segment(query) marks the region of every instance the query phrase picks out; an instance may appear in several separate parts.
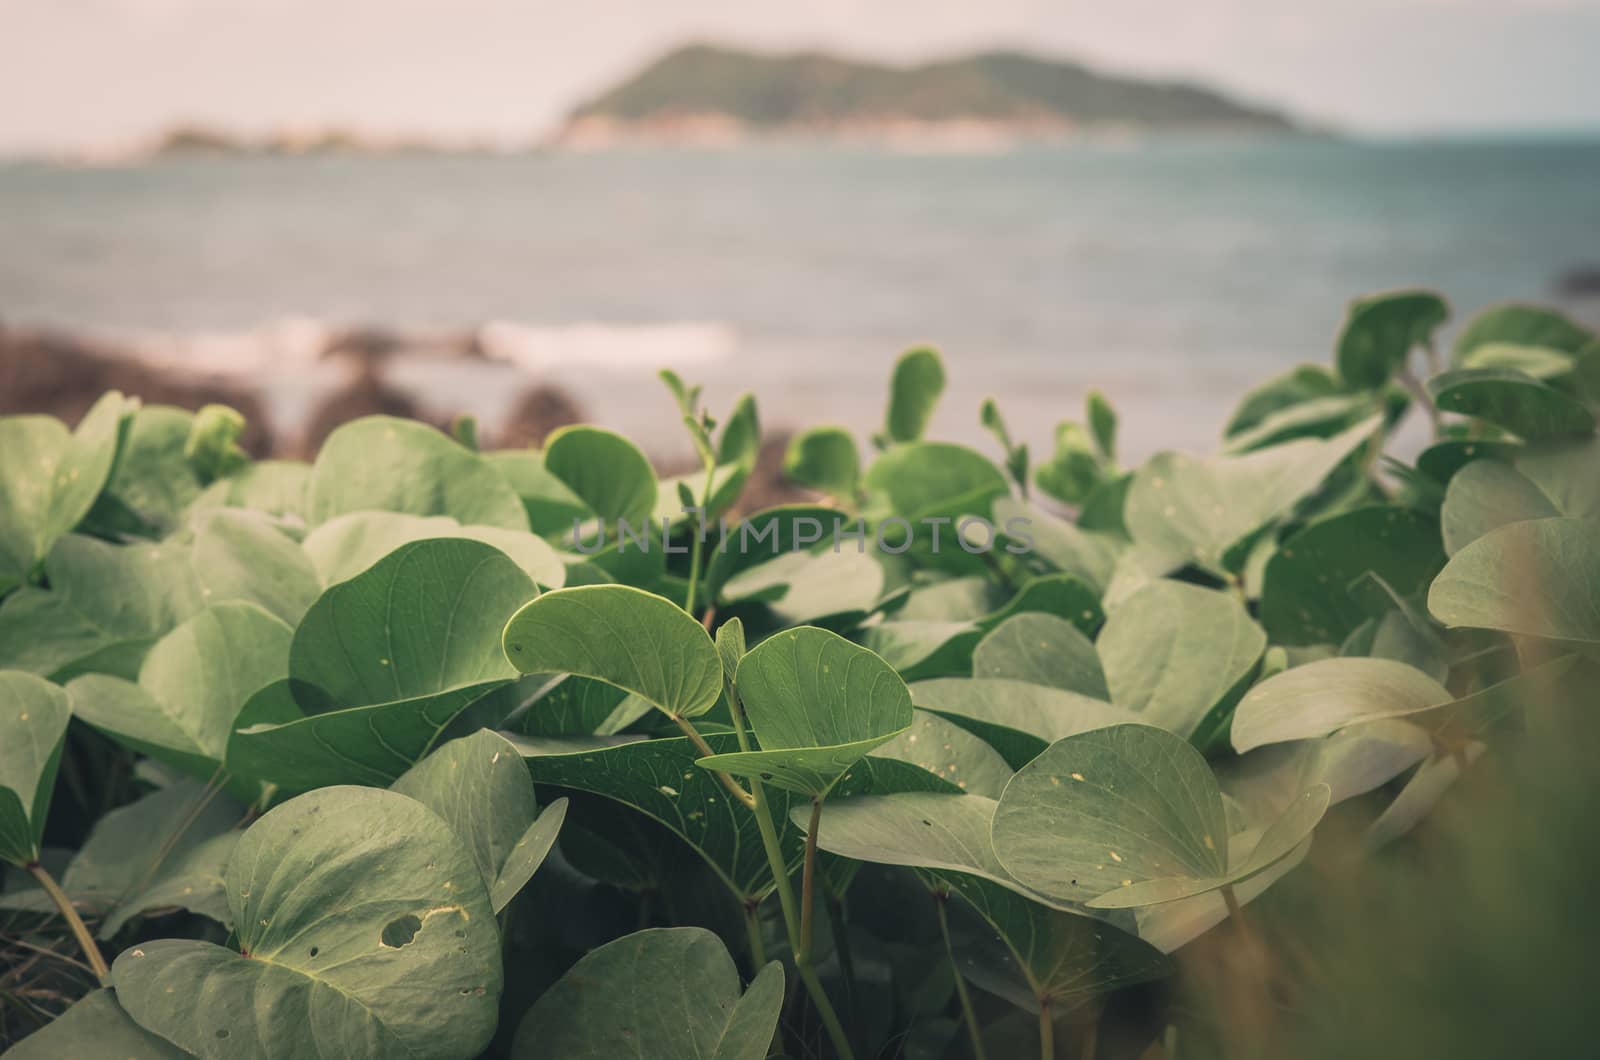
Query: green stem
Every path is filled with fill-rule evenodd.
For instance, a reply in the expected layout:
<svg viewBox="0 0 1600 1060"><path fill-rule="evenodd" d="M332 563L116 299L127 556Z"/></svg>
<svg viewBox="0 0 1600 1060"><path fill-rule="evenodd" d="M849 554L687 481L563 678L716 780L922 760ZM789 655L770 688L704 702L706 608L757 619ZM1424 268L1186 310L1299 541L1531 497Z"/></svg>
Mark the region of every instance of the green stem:
<svg viewBox="0 0 1600 1060"><path fill-rule="evenodd" d="M703 542L715 473L715 463L707 465L706 479L700 500L700 513L693 533L691 547L691 566L684 610L695 616L696 592L698 585L702 560Z"/></svg>
<svg viewBox="0 0 1600 1060"><path fill-rule="evenodd" d="M715 774L729 793L748 808L755 809L755 797L741 785L730 774L713 770ZM688 720L674 715L673 719L680 729L690 739L702 756L709 757L716 753Z"/></svg>
<svg viewBox="0 0 1600 1060"><path fill-rule="evenodd" d="M67 923L101 985L109 986L110 971L98 946L69 898L42 864L34 862L26 866L27 870L47 893Z"/></svg>
<svg viewBox="0 0 1600 1060"><path fill-rule="evenodd" d="M797 914L795 898L763 786L759 781L751 780L755 803L754 812L778 893L791 948L795 956L796 967L841 1060L853 1060L854 1053L829 999L811 967L808 954L802 948L800 919Z"/></svg>
<svg viewBox="0 0 1600 1060"><path fill-rule="evenodd" d="M767 962L764 940L761 931L758 900L752 898L744 901L743 908L752 965L752 976L759 973Z"/></svg>
<svg viewBox="0 0 1600 1060"><path fill-rule="evenodd" d="M941 933L950 967L955 979L955 987L971 1044L974 1060L988 1060L979 1026L968 988L957 964L950 935L946 910L949 894L945 891L934 894Z"/></svg>
<svg viewBox="0 0 1600 1060"><path fill-rule="evenodd" d="M801 948L796 961L809 961L813 935L813 918L815 883L815 868L818 834L822 809L822 799L814 797L805 845L802 881L800 938Z"/></svg>
<svg viewBox="0 0 1600 1060"><path fill-rule="evenodd" d="M1436 441L1442 434L1442 423L1439 411L1433 399L1421 381L1406 366L1397 373L1396 377L1424 409L1430 421L1433 437Z"/></svg>
<svg viewBox="0 0 1600 1060"><path fill-rule="evenodd" d="M1041 999L1039 1015L1040 1053L1041 1060L1055 1060L1054 1035L1054 1026L1049 999Z"/></svg>

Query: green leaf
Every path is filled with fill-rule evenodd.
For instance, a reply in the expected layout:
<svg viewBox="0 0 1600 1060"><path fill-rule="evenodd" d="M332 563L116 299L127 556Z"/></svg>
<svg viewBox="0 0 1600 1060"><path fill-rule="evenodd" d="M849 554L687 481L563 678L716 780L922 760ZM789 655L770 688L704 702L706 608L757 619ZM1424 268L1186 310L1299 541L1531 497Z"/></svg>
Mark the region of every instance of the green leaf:
<svg viewBox="0 0 1600 1060"><path fill-rule="evenodd" d="M967 792L997 798L1013 771L1002 756L980 738L940 716L926 710L914 710L911 726L873 751L872 756L877 759L891 758L911 763Z"/></svg>
<svg viewBox="0 0 1600 1060"><path fill-rule="evenodd" d="M1028 555L1040 559L1057 570L1076 577L1098 594L1111 580L1120 543L1106 535L1087 531L1026 501L1002 495L993 501L994 519L1000 530Z"/></svg>
<svg viewBox="0 0 1600 1060"><path fill-rule="evenodd" d="M772 1041L784 996L784 973L777 961L765 966L741 997L739 973L720 938L701 927L652 928L619 938L587 954L533 1005L518 1028L510 1055L517 1060L615 1060L626 1057L654 1060L763 1060Z"/></svg>
<svg viewBox="0 0 1600 1060"><path fill-rule="evenodd" d="M1245 393L1224 429L1224 437L1231 438L1258 427L1271 417L1300 405L1342 394L1345 390L1343 382L1328 368L1319 364L1301 364L1260 384Z"/></svg>
<svg viewBox="0 0 1600 1060"><path fill-rule="evenodd" d="M532 779L518 749L503 736L486 729L445 744L402 775L390 788L422 803L443 818L473 856L496 913L504 909L533 875L553 845L568 803L561 798L538 814Z"/></svg>
<svg viewBox="0 0 1600 1060"><path fill-rule="evenodd" d="M1336 361L1340 376L1353 385L1369 388L1382 387L1403 365L1413 347L1430 342L1433 332L1449 317L1449 309L1442 297L1432 291L1410 290L1370 296L1352 301L1337 343Z"/></svg>
<svg viewBox="0 0 1600 1060"><path fill-rule="evenodd" d="M178 527L185 513L201 494L203 483L184 454L195 417L186 409L154 404L140 408L130 416L125 441L90 519L98 520L119 508L117 523L126 532L147 535L167 535Z"/></svg>
<svg viewBox="0 0 1600 1060"><path fill-rule="evenodd" d="M1292 645L1341 642L1371 615L1351 591L1363 574L1374 574L1403 598L1422 592L1445 563L1437 521L1412 509L1369 505L1316 522L1285 540L1267 562L1263 576L1260 610L1261 623L1274 643Z"/></svg>
<svg viewBox="0 0 1600 1060"><path fill-rule="evenodd" d="M219 404L207 404L197 411L183 449L184 458L200 482L206 484L236 472L249 464L250 456L237 444L246 427L245 418L233 408Z"/></svg>
<svg viewBox="0 0 1600 1060"><path fill-rule="evenodd" d="M1478 460L1465 466L1450 479L1440 514L1440 528L1446 554L1454 555L1471 542L1499 527L1511 523L1559 516L1563 514L1537 485L1510 465L1494 460Z"/></svg>
<svg viewBox="0 0 1600 1060"><path fill-rule="evenodd" d="M544 594L518 611L504 627L504 655L523 673L569 673L597 679L640 696L671 717L688 718L709 712L721 692L721 665L715 645L700 623L672 602L653 594L627 586L601 585L560 590Z"/></svg>
<svg viewBox="0 0 1600 1060"><path fill-rule="evenodd" d="M54 786L57 767L70 714L67 695L60 688L34 675L18 671L0 671L0 798L0 859L21 866L37 860Z"/></svg>
<svg viewBox="0 0 1600 1060"><path fill-rule="evenodd" d="M792 438L784 458L784 474L790 480L847 501L853 499L860 474L860 457L853 435L841 427L824 426L807 430Z"/></svg>
<svg viewBox="0 0 1600 1060"><path fill-rule="evenodd" d="M1136 721L1136 716L1128 710L1090 697L1053 688L1004 679L944 678L917 682L910 689L916 706L940 715L984 739L1000 753L1013 768L1020 768L1052 743L1064 737L1096 728Z"/></svg>
<svg viewBox="0 0 1600 1060"><path fill-rule="evenodd" d="M979 986L1032 1012L1044 1001L1054 1010L1066 1011L1094 995L1168 974L1171 967L1161 954L1139 940L1103 922L1055 907L1014 880L994 855L989 835L997 802L982 796L906 793L838 800L831 805L817 840L822 849L837 855L874 863L909 866L926 871L963 898L982 919L988 931L958 931L954 940L960 971Z"/></svg>
<svg viewBox="0 0 1600 1060"><path fill-rule="evenodd" d="M107 655L118 654L129 666L112 670L132 676L150 643L201 607L201 590L191 566L191 547L171 543L119 545L71 534L58 542L45 561L51 584L50 590L23 587L0 602L0 667L23 669L48 677L64 679L73 671L108 669Z"/></svg>
<svg viewBox="0 0 1600 1060"><path fill-rule="evenodd" d="M1295 851L1326 810L1330 791L1324 784L1309 789L1267 830L1246 857L1234 858L1229 854L1229 832L1220 789L1203 757L1186 742L1162 730L1142 725L1126 725L1090 731L1059 741L1017 773L1007 787L994 817L993 841L1000 863L1023 884L1058 899L1085 901L1092 907L1117 908L1157 904L1228 887L1264 870Z"/></svg>
<svg viewBox="0 0 1600 1060"><path fill-rule="evenodd" d="M480 455L463 447L448 436L426 424L385 416L368 416L343 425L329 435L316 458L307 484L306 521L314 527L349 512L377 510L424 516L447 515L463 523L526 530L528 525L522 502L505 478Z"/></svg>
<svg viewBox="0 0 1600 1060"><path fill-rule="evenodd" d="M988 516L994 499L1010 493L1007 478L993 463L975 451L964 446L939 442L915 442L894 447L880 455L866 472L866 488L883 495L894 514L915 523L924 519L967 515ZM921 536L927 528L913 527Z"/></svg>
<svg viewBox="0 0 1600 1060"><path fill-rule="evenodd" d="M1104 700L1111 699L1095 645L1073 623L1049 613L1029 612L1012 616L988 633L973 651L972 675L977 678L1004 678L1057 688Z"/></svg>
<svg viewBox="0 0 1600 1060"><path fill-rule="evenodd" d="M1574 370L1575 360L1571 354L1546 347L1495 342L1481 344L1460 358L1460 367L1474 369L1509 369L1521 372L1538 380L1546 381L1570 374Z"/></svg>
<svg viewBox="0 0 1600 1060"><path fill-rule="evenodd" d="M1097 644L1112 702L1136 713L1138 720L1188 739L1212 732L1231 704L1230 693L1252 672L1266 647L1266 637L1235 598L1223 593L1165 579L1153 581L1110 610Z"/></svg>
<svg viewBox="0 0 1600 1060"><path fill-rule="evenodd" d="M544 453L544 467L581 499L596 516L612 524L620 520L636 527L646 524L655 509L657 501L657 483L654 471L645 455L630 441L616 433L591 426L569 426L554 432L548 439Z"/></svg>
<svg viewBox="0 0 1600 1060"><path fill-rule="evenodd" d="M112 969L119 1000L136 1022L198 1056L209 1058L324 1058L421 1056L466 1060L486 1048L494 1033L502 984L499 937L490 901L469 853L432 811L404 796L375 789L332 787L295 798L263 816L239 841L228 864L226 886L240 953L201 941L169 939L139 944L118 957Z"/></svg>
<svg viewBox="0 0 1600 1060"><path fill-rule="evenodd" d="M741 396L723 426L717 449L716 462L720 465L737 465L752 468L759 456L761 441L761 431L758 410L754 396L748 393Z"/></svg>
<svg viewBox="0 0 1600 1060"><path fill-rule="evenodd" d="M1428 381L1428 388L1439 410L1465 414L1501 427L1526 440L1538 440L1594 432L1596 423L1593 413L1578 399L1519 371L1503 368L1463 369L1446 372Z"/></svg>
<svg viewBox="0 0 1600 1060"><path fill-rule="evenodd" d="M884 570L875 557L843 545L839 551L791 552L732 576L722 587L722 600L729 605L760 601L768 606L779 623L789 625L858 619L875 606L883 593Z"/></svg>
<svg viewBox="0 0 1600 1060"><path fill-rule="evenodd" d="M202 597L209 601L246 601L254 603L291 625L298 623L322 589L310 561L299 545L256 512L220 509L201 515L196 521L193 566Z"/></svg>
<svg viewBox="0 0 1600 1060"><path fill-rule="evenodd" d="M165 1040L143 1029L128 1016L110 989L99 989L92 992L70 1007L66 1012L7 1051L5 1060L60 1060L64 1057L114 1056L120 1060L185 1060L189 1055Z"/></svg>
<svg viewBox="0 0 1600 1060"><path fill-rule="evenodd" d="M1337 658L1317 661L1289 669L1262 682L1248 692L1235 710L1232 729L1232 744L1240 754L1267 744L1320 737L1357 723L1406 715L1434 708L1451 701L1452 695L1432 677L1403 663L1377 658Z"/></svg>
<svg viewBox="0 0 1600 1060"><path fill-rule="evenodd" d="M1225 567L1224 558L1236 544L1287 513L1295 503L1314 490L1377 430L1378 420L1369 419L1327 440L1300 439L1245 455L1198 458L1172 452L1158 453L1136 473L1128 494L1124 517L1133 541L1176 566L1190 560L1220 571Z"/></svg>
<svg viewBox="0 0 1600 1060"><path fill-rule="evenodd" d="M277 517L295 516L303 518L307 485L310 474L310 465L296 461L269 460L255 462L231 476L228 480L225 499L228 506L248 508Z"/></svg>
<svg viewBox="0 0 1600 1060"><path fill-rule="evenodd" d="M945 373L940 355L932 348L915 348L901 355L894 368L890 386L890 398L886 419L886 435L892 442L906 443L918 441L922 436L945 385Z"/></svg>
<svg viewBox="0 0 1600 1060"><path fill-rule="evenodd" d="M74 715L130 748L175 766L202 780L209 780L224 763L235 719L250 697L265 686L287 676L292 631L285 623L253 604L229 603L205 608L155 643L141 667L137 684L104 674L85 674L67 684Z"/></svg>
<svg viewBox="0 0 1600 1060"><path fill-rule="evenodd" d="M583 500L545 467L543 453L531 450L508 450L484 454L485 458L511 485L521 499L530 525L534 533L546 536L572 533L575 526L593 518L594 514Z"/></svg>
<svg viewBox="0 0 1600 1060"><path fill-rule="evenodd" d="M1455 343L1455 360L1460 364L1475 350L1484 345L1502 343L1546 347L1574 354L1594 337L1593 333L1575 323L1561 313L1547 308L1513 303L1492 307L1479 313L1465 325Z"/></svg>
<svg viewBox="0 0 1600 1060"><path fill-rule="evenodd" d="M554 589L565 585L566 567L561 555L544 540L528 532L489 526L465 526L446 516L423 517L393 512L358 512L337 517L312 530L302 545L322 586L351 579L405 543L433 538L461 538L480 541L506 554L537 584Z"/></svg>
<svg viewBox="0 0 1600 1060"><path fill-rule="evenodd" d="M1568 517L1512 523L1482 536L1457 552L1433 582L1428 599L1429 611L1446 626L1485 628L1553 640L1600 643L1600 533L1594 520Z"/></svg>
<svg viewBox="0 0 1600 1060"><path fill-rule="evenodd" d="M773 636L742 658L737 674L738 693L761 750L712 756L698 761L703 768L763 779L788 790L821 799L858 759L910 727L913 714L911 697L899 675L879 657L833 633L813 627L801 627Z"/></svg>
<svg viewBox="0 0 1600 1060"><path fill-rule="evenodd" d="M1091 389L1086 398L1086 416L1089 427L1101 457L1107 461L1114 461L1116 456L1117 417L1114 409L1104 394L1099 389Z"/></svg>
<svg viewBox="0 0 1600 1060"><path fill-rule="evenodd" d="M290 652L290 684L268 686L242 712L228 754L237 771L294 790L347 781L388 785L424 755L455 716L517 676L497 647L505 622L537 591L524 573L501 552L477 541L435 538L402 546L359 576L325 590L296 630Z"/></svg>
<svg viewBox="0 0 1600 1060"><path fill-rule="evenodd" d="M112 470L120 436L134 403L113 391L97 401L72 433L51 416L0 416L0 480L7 487L0 491L0 591L26 581L35 565L45 558L56 541L72 530L89 511Z"/></svg>

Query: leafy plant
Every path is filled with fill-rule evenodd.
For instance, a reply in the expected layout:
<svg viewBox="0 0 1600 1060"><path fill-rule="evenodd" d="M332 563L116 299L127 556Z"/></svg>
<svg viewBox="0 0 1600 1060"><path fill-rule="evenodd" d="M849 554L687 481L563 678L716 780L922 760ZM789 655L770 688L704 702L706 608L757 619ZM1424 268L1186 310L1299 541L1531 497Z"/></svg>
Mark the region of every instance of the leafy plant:
<svg viewBox="0 0 1600 1060"><path fill-rule="evenodd" d="M783 463L818 498L736 516L763 437L753 397L714 419L695 385L663 372L697 465L665 479L627 437L592 425L558 430L541 450L478 452L477 433L375 416L337 429L311 463L249 460L232 409L188 413L108 394L74 430L43 416L0 419L0 1032L15 1056L585 1058L1145 1057L1313 1055L1327 1007L1403 958L1326 971L1360 916L1328 913L1360 894L1389 898L1408 832L1430 830L1496 778L1538 768L1529 748L1583 744L1583 699L1600 663L1600 438L1596 438L1595 335L1553 310L1502 305L1466 322L1444 366L1436 342L1449 308L1431 291L1402 291L1354 301L1326 365L1301 365L1245 393L1213 453L1121 462L1116 412L1098 391L1035 452L990 400L977 413L999 455L928 436L947 373L934 350L911 350L893 366L883 426L865 447L840 425L797 433ZM1448 874L1411 880L1407 894L1436 905L1474 886ZM1413 460L1394 432L1420 410L1434 438ZM1499 923L1474 905L1473 931ZM1516 836L1547 825L1518 816Z"/></svg>

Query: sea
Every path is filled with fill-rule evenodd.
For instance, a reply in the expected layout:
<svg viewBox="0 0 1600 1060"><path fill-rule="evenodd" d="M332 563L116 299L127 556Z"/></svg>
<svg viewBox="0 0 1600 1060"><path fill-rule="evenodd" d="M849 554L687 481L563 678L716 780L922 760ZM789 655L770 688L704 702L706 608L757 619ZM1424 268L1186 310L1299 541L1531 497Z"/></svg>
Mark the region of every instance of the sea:
<svg viewBox="0 0 1600 1060"><path fill-rule="evenodd" d="M979 402L996 397L1016 436L1047 453L1056 422L1080 416L1086 390L1098 386L1118 407L1125 460L1168 447L1208 451L1242 390L1301 361L1327 361L1350 297L1415 284L1444 292L1460 322L1488 304L1507 299L1543 301L1600 326L1600 296L1564 290L1562 278L1600 265L1600 137L1416 140L1323 139L1137 140L928 153L817 144L452 156L188 157L95 167L0 161L0 320L12 327L48 327L120 342L152 359L261 386L280 425L292 426L336 377L315 355L330 328L365 325L424 335L476 334L492 361L421 354L394 362L389 375L438 412L471 411L490 427L525 387L551 383L570 390L593 421L627 431L656 453L686 452L671 399L654 374L666 366L701 384L714 411L753 390L769 429L838 422L866 437L881 423L888 376L898 353L917 344L943 351L950 380L933 432L979 444Z"/></svg>

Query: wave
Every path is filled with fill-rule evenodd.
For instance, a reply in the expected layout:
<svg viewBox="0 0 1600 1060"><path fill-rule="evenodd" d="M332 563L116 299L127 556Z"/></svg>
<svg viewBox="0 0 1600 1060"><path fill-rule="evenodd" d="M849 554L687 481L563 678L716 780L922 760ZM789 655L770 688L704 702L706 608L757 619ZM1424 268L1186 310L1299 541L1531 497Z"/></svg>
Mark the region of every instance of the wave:
<svg viewBox="0 0 1600 1060"><path fill-rule="evenodd" d="M649 368L709 363L730 357L738 347L738 332L731 325L720 322L689 321L639 325L623 325L594 322L544 326L496 319L478 330L478 346L486 356L532 371L575 365L600 368Z"/></svg>

